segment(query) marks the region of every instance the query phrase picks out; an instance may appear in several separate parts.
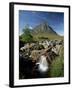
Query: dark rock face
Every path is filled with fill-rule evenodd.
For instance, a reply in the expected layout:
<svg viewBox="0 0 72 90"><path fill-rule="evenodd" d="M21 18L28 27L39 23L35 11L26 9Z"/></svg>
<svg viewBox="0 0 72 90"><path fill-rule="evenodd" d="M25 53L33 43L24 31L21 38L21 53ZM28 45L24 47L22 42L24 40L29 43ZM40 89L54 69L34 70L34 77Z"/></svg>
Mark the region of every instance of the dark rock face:
<svg viewBox="0 0 72 90"><path fill-rule="evenodd" d="M23 41L19 40L19 49L24 46L25 43Z"/></svg>
<svg viewBox="0 0 72 90"><path fill-rule="evenodd" d="M35 63L31 62L33 61L28 58L24 58L23 56L19 56L19 78L22 79L26 78L24 79L28 78L32 78L32 72L33 68L35 65Z"/></svg>

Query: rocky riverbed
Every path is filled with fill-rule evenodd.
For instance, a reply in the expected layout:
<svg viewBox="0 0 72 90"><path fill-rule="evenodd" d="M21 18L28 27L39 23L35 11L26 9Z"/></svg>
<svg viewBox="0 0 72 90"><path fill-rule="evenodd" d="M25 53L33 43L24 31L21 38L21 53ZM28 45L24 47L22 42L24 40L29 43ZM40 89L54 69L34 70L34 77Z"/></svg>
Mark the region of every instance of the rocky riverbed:
<svg viewBox="0 0 72 90"><path fill-rule="evenodd" d="M22 45L20 41L20 45L21 47L19 49L19 78L22 79L37 78L44 78L49 77L48 73L50 69L50 66L53 61L56 57L59 57L60 53L60 48L63 47L63 41L61 40L57 40L51 41L53 40L47 41L48 40L40 42L32 43L27 43L23 44L22 42Z"/></svg>

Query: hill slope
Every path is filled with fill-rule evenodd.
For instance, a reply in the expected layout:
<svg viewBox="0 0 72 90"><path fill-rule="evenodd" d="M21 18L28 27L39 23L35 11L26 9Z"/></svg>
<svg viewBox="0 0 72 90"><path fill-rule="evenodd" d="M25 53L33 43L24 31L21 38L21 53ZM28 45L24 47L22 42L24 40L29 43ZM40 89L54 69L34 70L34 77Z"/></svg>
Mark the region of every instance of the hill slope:
<svg viewBox="0 0 72 90"><path fill-rule="evenodd" d="M54 29L50 26L45 22L42 23L38 25L34 28L33 29L31 32L31 33L34 37L37 41L38 40L42 38L55 39L60 39L64 38L60 36L53 30Z"/></svg>

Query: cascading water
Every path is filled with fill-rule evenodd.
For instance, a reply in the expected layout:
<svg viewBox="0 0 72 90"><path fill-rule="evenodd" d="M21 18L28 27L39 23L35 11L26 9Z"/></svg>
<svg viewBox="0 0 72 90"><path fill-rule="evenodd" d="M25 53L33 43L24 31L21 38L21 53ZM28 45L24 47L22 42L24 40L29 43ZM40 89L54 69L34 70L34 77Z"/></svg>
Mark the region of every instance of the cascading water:
<svg viewBox="0 0 72 90"><path fill-rule="evenodd" d="M47 71L49 67L48 68L48 63L45 56L43 55L42 55L39 60L36 64L37 66L38 64L38 70L41 72L46 72Z"/></svg>

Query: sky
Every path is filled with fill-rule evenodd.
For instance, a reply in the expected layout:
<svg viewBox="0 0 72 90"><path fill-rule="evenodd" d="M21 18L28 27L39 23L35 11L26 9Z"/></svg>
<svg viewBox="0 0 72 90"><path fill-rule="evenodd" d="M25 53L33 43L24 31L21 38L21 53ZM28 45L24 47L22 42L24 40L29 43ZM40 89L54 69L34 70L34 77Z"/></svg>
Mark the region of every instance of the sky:
<svg viewBox="0 0 72 90"><path fill-rule="evenodd" d="M57 32L58 34L63 36L64 34L64 13L62 12L51 12L37 11L28 11L20 10L19 13L19 33L22 34L23 28L26 28L24 27L28 24L31 29L43 22L47 22L49 26L50 25L53 29L53 30Z"/></svg>

